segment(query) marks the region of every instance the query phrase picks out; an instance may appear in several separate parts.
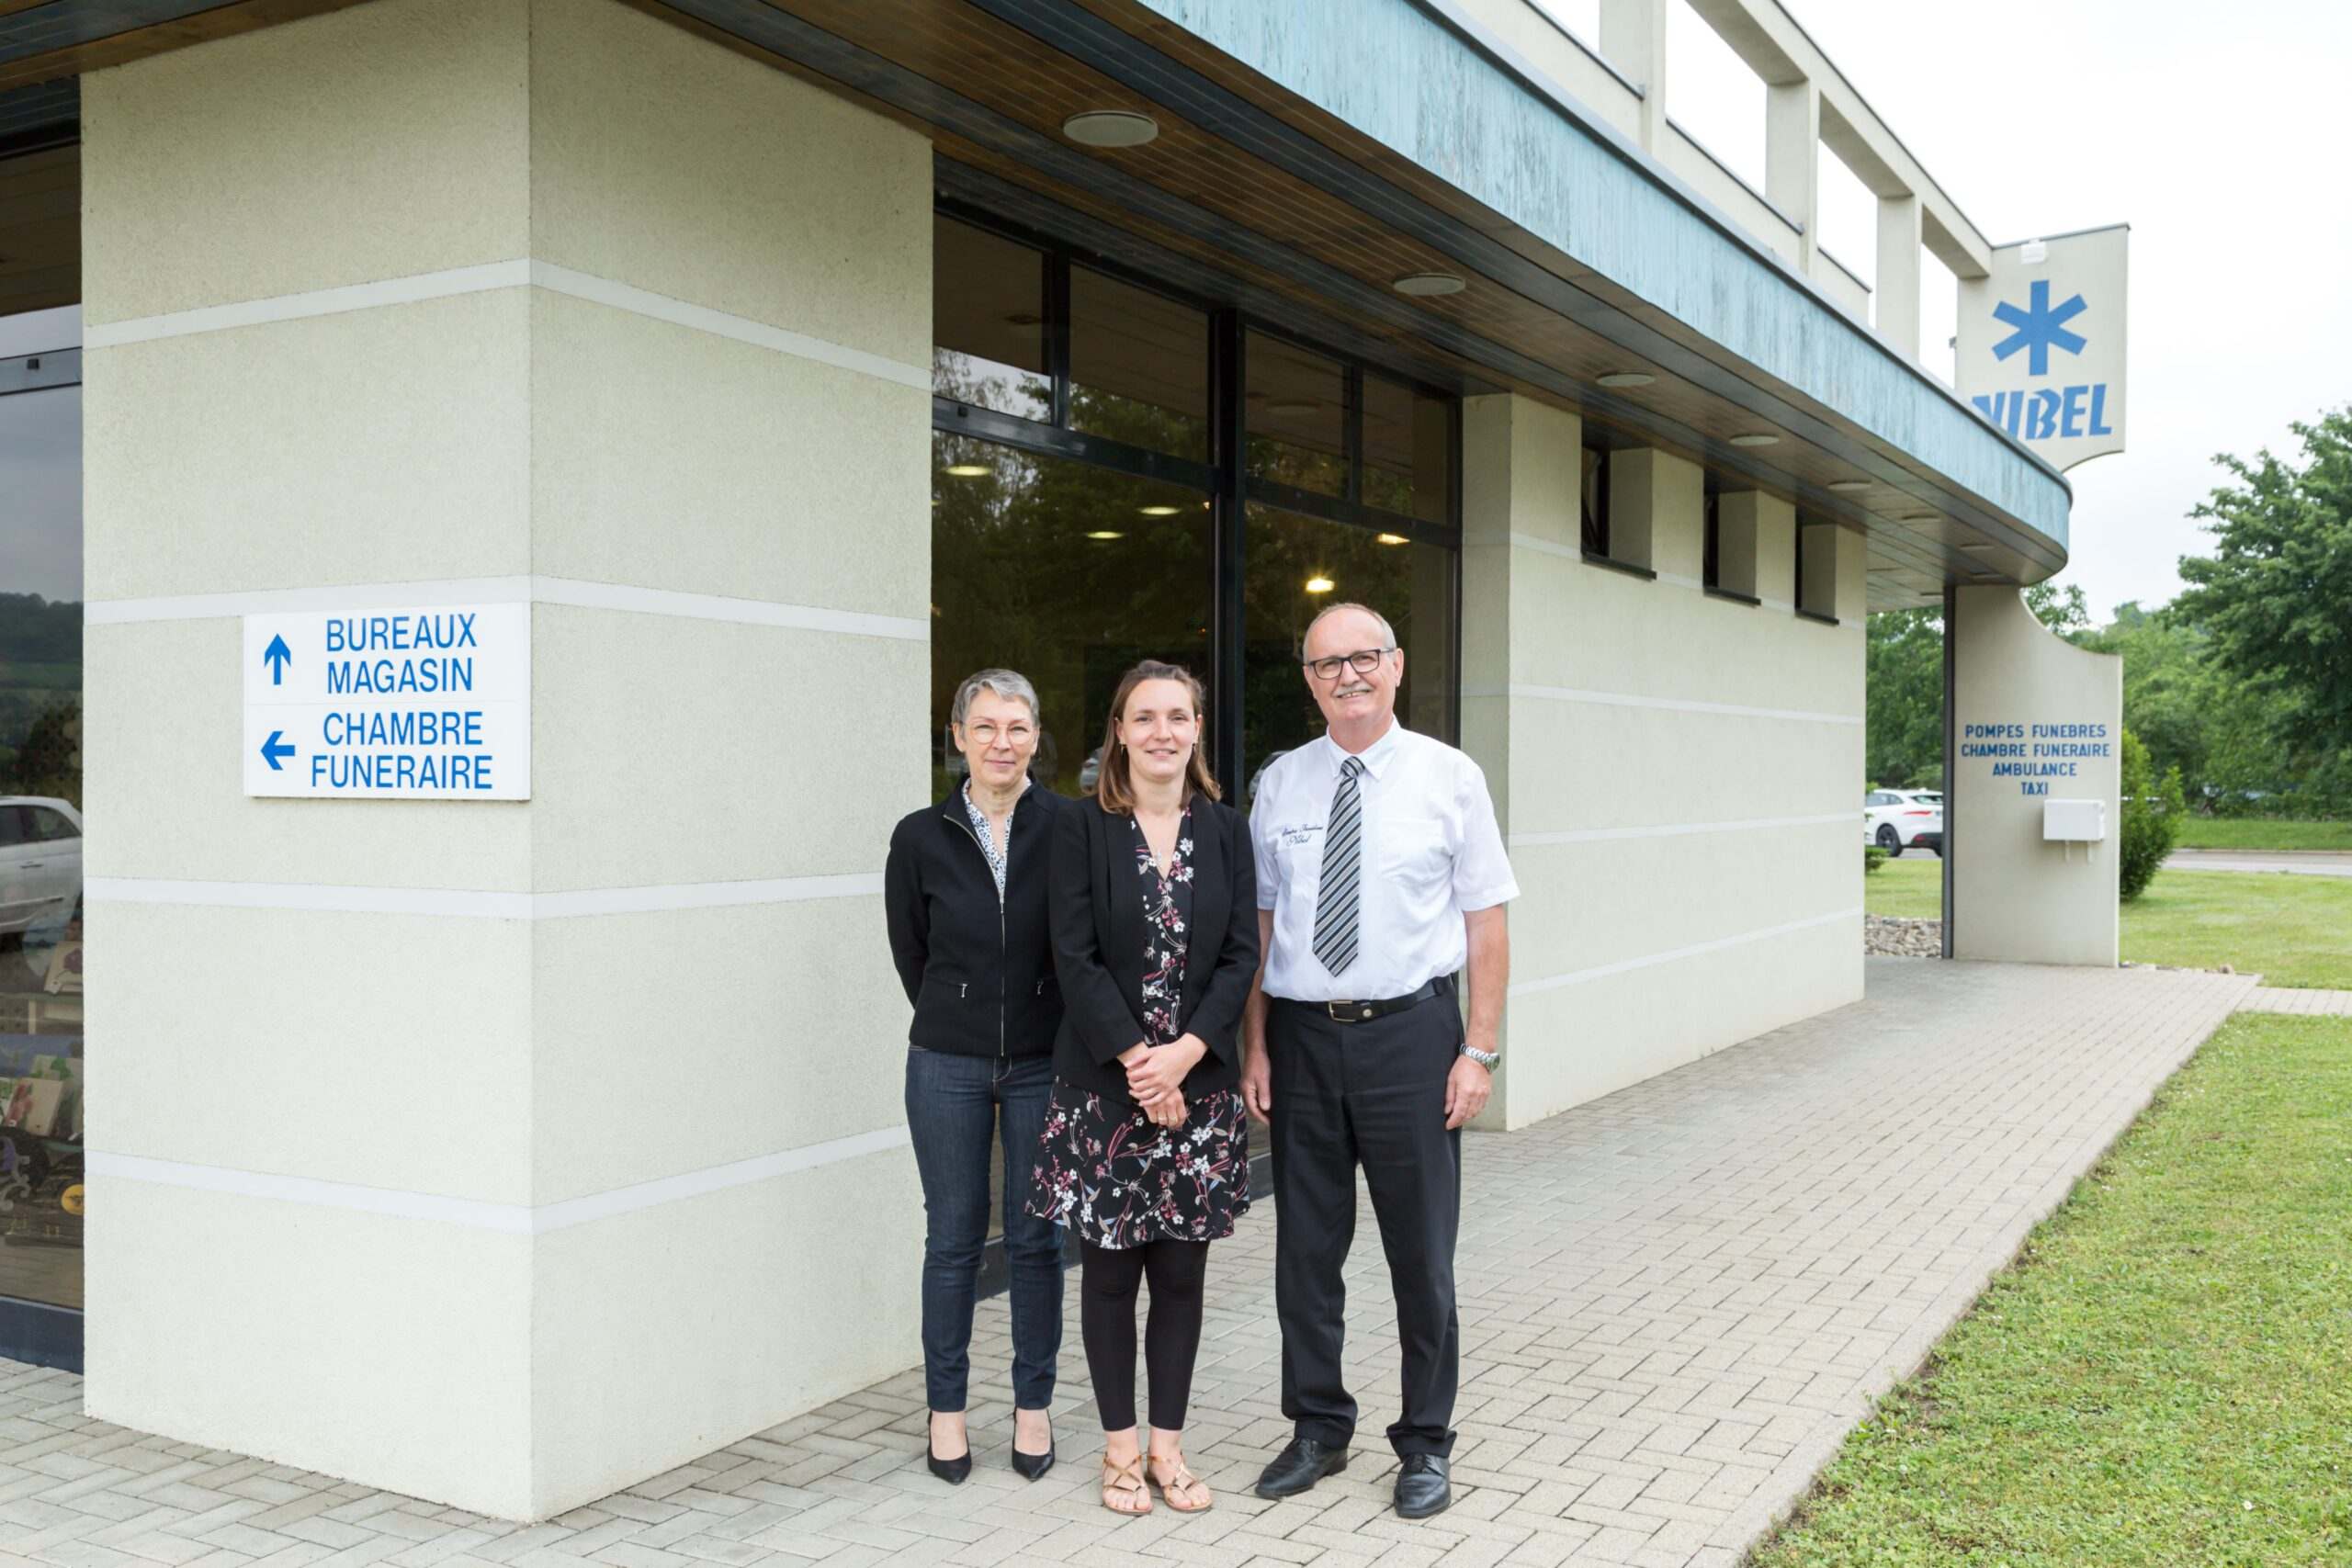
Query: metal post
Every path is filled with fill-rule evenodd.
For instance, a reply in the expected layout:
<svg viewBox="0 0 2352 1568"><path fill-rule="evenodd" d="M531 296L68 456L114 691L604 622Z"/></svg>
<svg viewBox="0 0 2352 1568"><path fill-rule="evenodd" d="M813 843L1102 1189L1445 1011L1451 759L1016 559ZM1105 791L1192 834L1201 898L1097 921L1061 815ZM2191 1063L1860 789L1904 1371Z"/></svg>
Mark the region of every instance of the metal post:
<svg viewBox="0 0 2352 1568"><path fill-rule="evenodd" d="M1942 759L1943 832L1941 860L1941 957L1950 961L1954 955L1954 857L1956 807L1953 792L1955 774L1956 669L1955 635L1959 588L1949 583L1944 587L1942 626Z"/></svg>
<svg viewBox="0 0 2352 1568"><path fill-rule="evenodd" d="M1246 525L1245 462L1247 440L1243 321L1238 310L1216 311L1211 321L1210 412L1216 479L1212 500L1214 581L1210 679L1214 700L1210 734L1212 759L1227 801L1241 807L1248 764L1243 753L1243 693L1246 654L1243 581Z"/></svg>

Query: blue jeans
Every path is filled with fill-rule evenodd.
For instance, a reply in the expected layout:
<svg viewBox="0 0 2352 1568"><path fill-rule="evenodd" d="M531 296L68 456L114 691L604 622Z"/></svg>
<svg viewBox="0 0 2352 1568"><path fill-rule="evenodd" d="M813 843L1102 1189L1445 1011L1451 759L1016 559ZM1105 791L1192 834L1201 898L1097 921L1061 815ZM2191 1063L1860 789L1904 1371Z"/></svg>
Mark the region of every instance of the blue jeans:
<svg viewBox="0 0 2352 1568"><path fill-rule="evenodd" d="M990 1134L1001 1127L1005 1178L1002 1221L1010 1282L1013 1393L1017 1409L1046 1409L1052 1400L1062 1325L1062 1239L1057 1226L1025 1212L1034 1171L1041 1151L1053 1075L1049 1055L1001 1059L909 1049L904 1100L923 1192L927 1224L922 1284L922 1326L929 1409L955 1413L967 1408L970 1340L980 1262L987 1234Z"/></svg>

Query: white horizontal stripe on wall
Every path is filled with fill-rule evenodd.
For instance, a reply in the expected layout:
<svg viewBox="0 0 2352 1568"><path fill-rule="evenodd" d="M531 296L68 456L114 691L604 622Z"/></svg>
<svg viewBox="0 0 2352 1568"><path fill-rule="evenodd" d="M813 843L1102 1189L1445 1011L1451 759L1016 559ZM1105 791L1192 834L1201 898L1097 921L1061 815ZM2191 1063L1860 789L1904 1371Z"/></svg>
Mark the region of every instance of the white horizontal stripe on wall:
<svg viewBox="0 0 2352 1568"><path fill-rule="evenodd" d="M1862 918L1862 908L1854 908L1574 972L1510 985L1506 994L1515 996L1540 993L1620 974L1646 968L1822 926Z"/></svg>
<svg viewBox="0 0 2352 1568"><path fill-rule="evenodd" d="M1832 824L1860 826L1862 815L1859 807L1852 811L1801 816L1701 823L1627 827L1510 834L1506 841L1512 846L1555 845L1701 834L1790 829Z"/></svg>
<svg viewBox="0 0 2352 1568"><path fill-rule="evenodd" d="M864 374L928 393L933 385L929 369L549 263L520 258L86 326L85 346L98 349L522 287L534 287L789 355Z"/></svg>
<svg viewBox="0 0 2352 1568"><path fill-rule="evenodd" d="M923 619L547 576L536 575L273 590L85 602L85 626L217 618L298 611L353 612L384 608L515 601L925 642L931 630Z"/></svg>
<svg viewBox="0 0 2352 1568"><path fill-rule="evenodd" d="M1507 687L1464 685L1462 694L1466 698L1498 696L1625 707L1856 726L1863 725L1863 716L1645 696L1569 688L1512 683Z"/></svg>
<svg viewBox="0 0 2352 1568"><path fill-rule="evenodd" d="M85 880L85 897L94 903L175 905L338 913L390 914L532 920L756 905L881 895L883 881L880 872L768 879L531 893L300 884L278 884L91 876Z"/></svg>
<svg viewBox="0 0 2352 1568"><path fill-rule="evenodd" d="M902 1124L543 1205L502 1204L304 1178L247 1171L93 1150L85 1157L91 1174L159 1185L533 1236L905 1146L911 1141L909 1128Z"/></svg>

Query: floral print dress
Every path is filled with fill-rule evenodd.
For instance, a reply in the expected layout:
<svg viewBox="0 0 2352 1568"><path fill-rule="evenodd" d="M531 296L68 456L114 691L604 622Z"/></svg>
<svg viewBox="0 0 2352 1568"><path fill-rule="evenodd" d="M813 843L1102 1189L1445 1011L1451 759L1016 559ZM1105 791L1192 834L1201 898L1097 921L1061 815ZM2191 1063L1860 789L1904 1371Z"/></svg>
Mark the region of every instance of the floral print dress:
<svg viewBox="0 0 2352 1568"><path fill-rule="evenodd" d="M1187 1097L1187 1120L1180 1129L1156 1126L1140 1108L1057 1082L1052 1092L1040 1161L1029 1201L1031 1213L1075 1229L1082 1241L1098 1247L1119 1250L1159 1239L1206 1241L1231 1235L1237 1217L1249 1208L1247 1116L1238 1089ZM1193 880L1190 807L1182 818L1168 873L1161 874L1139 823L1129 818L1146 918L1146 974L1141 995L1148 1043L1158 1047L1182 1037L1182 988L1188 955Z"/></svg>

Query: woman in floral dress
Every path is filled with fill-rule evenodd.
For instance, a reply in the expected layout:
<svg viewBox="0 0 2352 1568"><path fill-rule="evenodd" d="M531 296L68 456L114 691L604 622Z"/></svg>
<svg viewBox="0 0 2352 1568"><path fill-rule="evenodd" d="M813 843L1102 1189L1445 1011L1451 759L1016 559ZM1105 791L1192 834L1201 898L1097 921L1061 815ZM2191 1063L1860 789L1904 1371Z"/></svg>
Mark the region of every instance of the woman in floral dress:
<svg viewBox="0 0 2352 1568"><path fill-rule="evenodd" d="M1038 1213L1077 1231L1082 1250L1081 1326L1105 1438L1102 1503L1123 1515L1150 1512L1154 1489L1174 1511L1202 1512L1214 1498L1185 1464L1181 1438L1201 1327L1208 1244L1230 1233L1249 1203L1247 1119L1239 1094L1238 1029L1259 955L1254 866L1244 818L1223 803L1201 748L1203 690L1182 668L1149 660L1126 672L1113 703L1095 797L1065 810L1056 823L1048 913L1065 1013L1056 1042L1054 1083L1031 1201ZM1136 1292L1148 1276L1151 1300L1144 1337L1151 1429L1148 1454L1137 1429L1134 1383Z"/></svg>

